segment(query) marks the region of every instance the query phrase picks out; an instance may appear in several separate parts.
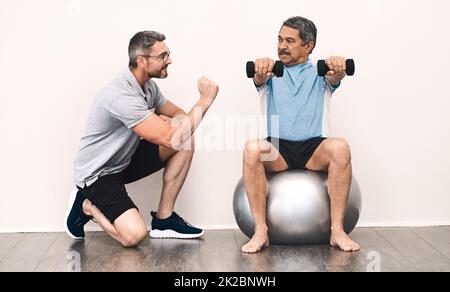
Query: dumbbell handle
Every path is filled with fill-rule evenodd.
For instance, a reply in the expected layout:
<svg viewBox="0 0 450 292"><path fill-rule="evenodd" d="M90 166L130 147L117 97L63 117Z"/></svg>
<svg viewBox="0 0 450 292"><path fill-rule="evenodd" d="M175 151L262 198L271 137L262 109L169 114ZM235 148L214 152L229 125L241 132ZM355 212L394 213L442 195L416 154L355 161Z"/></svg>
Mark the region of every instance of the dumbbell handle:
<svg viewBox="0 0 450 292"><path fill-rule="evenodd" d="M317 64L318 74L320 76L325 76L330 70L325 60L319 60ZM346 60L346 74L349 76L353 76L355 72L355 63L353 59L350 59Z"/></svg>
<svg viewBox="0 0 450 292"><path fill-rule="evenodd" d="M280 61L276 61L272 70L272 74L273 73L278 77L283 77L284 73L284 66L282 62ZM246 67L247 77L249 78L253 78L255 75L255 64L253 61L249 61L248 63L247 61Z"/></svg>

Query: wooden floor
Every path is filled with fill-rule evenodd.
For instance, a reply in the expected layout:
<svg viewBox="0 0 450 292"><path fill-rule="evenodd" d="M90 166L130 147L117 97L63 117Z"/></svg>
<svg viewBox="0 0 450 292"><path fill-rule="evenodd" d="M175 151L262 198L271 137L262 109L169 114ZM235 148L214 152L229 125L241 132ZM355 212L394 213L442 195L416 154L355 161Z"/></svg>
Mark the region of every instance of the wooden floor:
<svg viewBox="0 0 450 292"><path fill-rule="evenodd" d="M124 249L102 232L89 233L85 241L75 242L63 233L29 234L0 234L0 271L37 271L41 272L62 271L127 271L222 272L242 272L329 271L450 271L450 227L433 227L429 228L392 228L356 229L351 236L362 245L362 251L355 253L344 253L328 246L273 246L256 255L248 255L240 253L240 246L248 240L239 230L207 231L202 240L162 240L148 239L137 249Z"/></svg>

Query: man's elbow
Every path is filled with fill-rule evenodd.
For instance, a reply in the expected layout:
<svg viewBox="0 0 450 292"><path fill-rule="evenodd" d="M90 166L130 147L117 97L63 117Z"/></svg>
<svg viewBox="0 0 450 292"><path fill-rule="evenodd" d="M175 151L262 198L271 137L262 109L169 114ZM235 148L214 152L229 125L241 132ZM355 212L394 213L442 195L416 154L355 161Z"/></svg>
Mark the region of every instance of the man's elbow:
<svg viewBox="0 0 450 292"><path fill-rule="evenodd" d="M183 110L181 110L175 114L174 117L181 116L187 116L187 113Z"/></svg>
<svg viewBox="0 0 450 292"><path fill-rule="evenodd" d="M158 138L157 144L164 147L168 148L172 150L177 151L182 147L183 143L177 132L175 132L164 136L159 139Z"/></svg>
<svg viewBox="0 0 450 292"><path fill-rule="evenodd" d="M157 145L162 146L168 148L172 150L176 150L178 146L174 142L170 137L163 137L155 141Z"/></svg>
<svg viewBox="0 0 450 292"><path fill-rule="evenodd" d="M179 133L181 132L175 132L169 139L165 139L162 141L162 145L175 151L194 151L195 147L195 136L186 134L187 135L183 135Z"/></svg>

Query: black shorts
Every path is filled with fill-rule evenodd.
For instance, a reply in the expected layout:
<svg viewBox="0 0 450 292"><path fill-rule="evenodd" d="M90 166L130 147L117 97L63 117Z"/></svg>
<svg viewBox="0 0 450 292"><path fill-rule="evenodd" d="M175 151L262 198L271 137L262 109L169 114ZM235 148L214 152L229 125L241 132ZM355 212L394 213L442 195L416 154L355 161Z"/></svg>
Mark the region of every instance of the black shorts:
<svg viewBox="0 0 450 292"><path fill-rule="evenodd" d="M137 181L150 175L160 170L166 166L165 162L161 161L159 154L159 146L151 143L145 140L141 140L137 149L131 160L130 164L125 170L120 173L110 175L106 175L101 177L91 185L82 189L78 187L82 192L85 198L87 199L102 212L109 221L114 224L115 220L127 211L131 209L138 209L126 191L125 185Z"/></svg>
<svg viewBox="0 0 450 292"><path fill-rule="evenodd" d="M272 143L277 149L288 165L289 169L305 169L308 162L316 150L324 140L328 138L318 137L314 138L304 141L291 141L270 137L269 136L266 140Z"/></svg>

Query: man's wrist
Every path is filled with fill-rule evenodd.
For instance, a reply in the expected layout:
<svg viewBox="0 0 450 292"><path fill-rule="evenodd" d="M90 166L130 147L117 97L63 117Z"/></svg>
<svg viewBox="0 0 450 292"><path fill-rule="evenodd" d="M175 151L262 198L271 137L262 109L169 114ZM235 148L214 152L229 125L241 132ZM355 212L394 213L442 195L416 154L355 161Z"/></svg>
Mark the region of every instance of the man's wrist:
<svg viewBox="0 0 450 292"><path fill-rule="evenodd" d="M342 77L336 77L332 76L334 77L327 77L328 82L334 87L338 86L344 78L345 76L341 78Z"/></svg>
<svg viewBox="0 0 450 292"><path fill-rule="evenodd" d="M213 98L207 97L203 97L203 95L200 99L200 106L205 107L203 108L208 109L212 104L214 100Z"/></svg>

